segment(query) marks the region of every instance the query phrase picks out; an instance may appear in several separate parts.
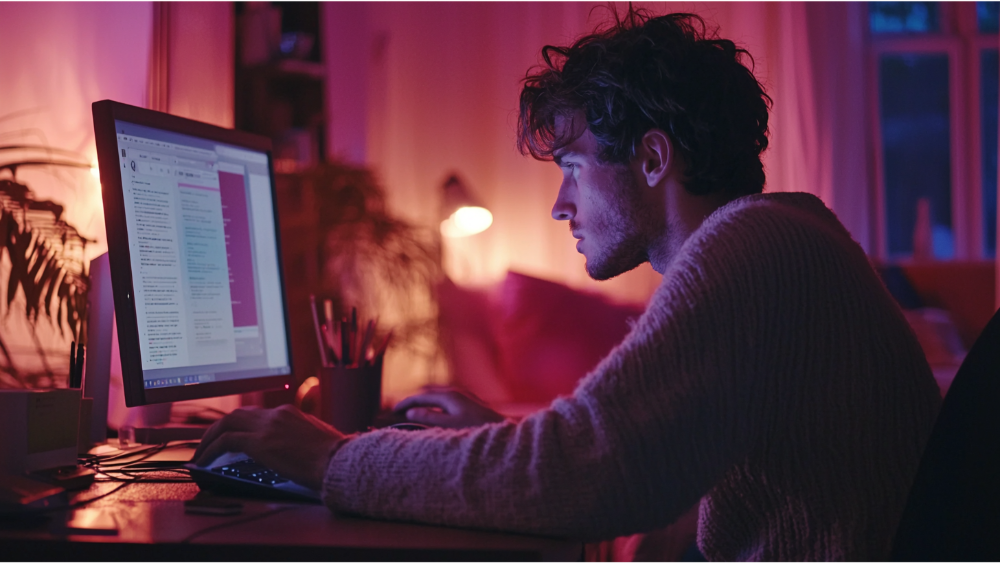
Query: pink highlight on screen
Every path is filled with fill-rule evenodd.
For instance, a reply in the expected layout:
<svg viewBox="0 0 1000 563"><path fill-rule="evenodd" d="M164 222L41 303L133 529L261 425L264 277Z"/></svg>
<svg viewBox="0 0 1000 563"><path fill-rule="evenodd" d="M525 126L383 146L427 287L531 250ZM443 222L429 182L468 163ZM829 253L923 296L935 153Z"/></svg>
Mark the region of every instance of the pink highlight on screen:
<svg viewBox="0 0 1000 563"><path fill-rule="evenodd" d="M178 183L179 187L184 188L189 188L205 190L210 191L219 191L219 189L207 186L196 185L183 183Z"/></svg>
<svg viewBox="0 0 1000 563"><path fill-rule="evenodd" d="M219 178L229 274L234 327L254 326L258 324L255 296L255 290L249 222L244 176L240 174L229 173L219 171Z"/></svg>

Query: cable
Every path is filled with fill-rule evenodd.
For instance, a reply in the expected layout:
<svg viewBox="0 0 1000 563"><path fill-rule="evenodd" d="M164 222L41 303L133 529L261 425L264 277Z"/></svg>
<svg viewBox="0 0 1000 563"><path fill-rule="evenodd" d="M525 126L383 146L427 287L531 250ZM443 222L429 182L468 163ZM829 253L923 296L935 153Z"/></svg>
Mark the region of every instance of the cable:
<svg viewBox="0 0 1000 563"><path fill-rule="evenodd" d="M249 516L249 517L232 520L204 528L182 539L179 543L189 543L196 538L205 534L228 527L268 517L278 513L297 508L297 506L284 506L261 513Z"/></svg>
<svg viewBox="0 0 1000 563"><path fill-rule="evenodd" d="M135 450L101 456L91 456L81 460L82 464L105 478L102 482L117 482L128 483L140 481L148 483L189 483L193 481L187 471L182 466L184 462L167 462L163 465L140 467L135 466L167 449L190 446L197 442L179 442L172 444L159 444ZM174 478L154 477L146 476L155 473L180 473L184 478Z"/></svg>
<svg viewBox="0 0 1000 563"><path fill-rule="evenodd" d="M157 444L135 449L136 450L128 450L117 453L101 455L92 455L84 459L90 462L102 463L119 459L125 459L149 452L153 452L154 453L160 451L164 448L164 444Z"/></svg>
<svg viewBox="0 0 1000 563"><path fill-rule="evenodd" d="M109 466L108 462L138 456L143 456L138 459L115 465L116 466L125 466L142 461L164 450L183 447L189 447L199 442L187 441L173 444L158 444L149 446L145 448L124 452L117 454L110 454L107 456L96 456L88 460L89 463L97 463L105 466Z"/></svg>

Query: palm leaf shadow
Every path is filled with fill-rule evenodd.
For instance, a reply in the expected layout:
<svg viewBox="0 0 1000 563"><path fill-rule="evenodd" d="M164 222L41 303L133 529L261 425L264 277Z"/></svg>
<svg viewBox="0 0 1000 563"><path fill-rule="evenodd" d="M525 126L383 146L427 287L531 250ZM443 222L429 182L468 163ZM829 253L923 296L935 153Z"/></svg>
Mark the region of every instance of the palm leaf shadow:
<svg viewBox="0 0 1000 563"><path fill-rule="evenodd" d="M85 333L89 284L82 260L83 253L87 240L61 219L63 207L53 202L34 200L29 188L12 180L0 180L0 259L6 251L11 265L6 281L4 320L12 314L19 289L24 298L25 306L24 313L31 327L31 335L46 375L51 379L54 374L36 332L37 324L43 316L64 336L68 332L74 341L85 342ZM0 333L0 355L5 363L0 369L23 386L28 387L30 376L17 368L9 347ZM74 254L79 254L80 259L71 259Z"/></svg>

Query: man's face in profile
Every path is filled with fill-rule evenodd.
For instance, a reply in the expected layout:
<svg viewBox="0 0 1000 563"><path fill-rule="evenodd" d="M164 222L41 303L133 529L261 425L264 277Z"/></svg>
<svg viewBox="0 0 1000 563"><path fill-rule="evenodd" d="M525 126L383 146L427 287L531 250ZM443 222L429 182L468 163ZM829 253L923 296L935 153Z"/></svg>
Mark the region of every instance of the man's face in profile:
<svg viewBox="0 0 1000 563"><path fill-rule="evenodd" d="M557 220L568 220L573 237L578 239L577 250L586 257L586 270L594 280L606 280L633 269L648 260L648 238L644 232L652 223L649 218L652 210L643 205L639 186L629 166L603 162L599 157L600 147L595 137L587 128L574 141L553 152L554 162L562 169L563 179L551 216ZM570 126L565 119L556 126Z"/></svg>

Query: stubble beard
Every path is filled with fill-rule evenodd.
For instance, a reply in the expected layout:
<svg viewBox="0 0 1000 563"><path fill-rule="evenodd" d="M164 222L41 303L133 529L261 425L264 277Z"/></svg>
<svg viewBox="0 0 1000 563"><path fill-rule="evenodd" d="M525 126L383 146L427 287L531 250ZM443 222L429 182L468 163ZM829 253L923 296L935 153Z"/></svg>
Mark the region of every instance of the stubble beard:
<svg viewBox="0 0 1000 563"><path fill-rule="evenodd" d="M603 232L605 241L593 256L588 256L585 267L588 274L593 280L604 281L632 270L649 260L650 241L647 235L653 225L655 214L641 199L640 190L626 166L616 176L616 189L611 192L615 195L608 200L608 212L602 215L596 227Z"/></svg>

